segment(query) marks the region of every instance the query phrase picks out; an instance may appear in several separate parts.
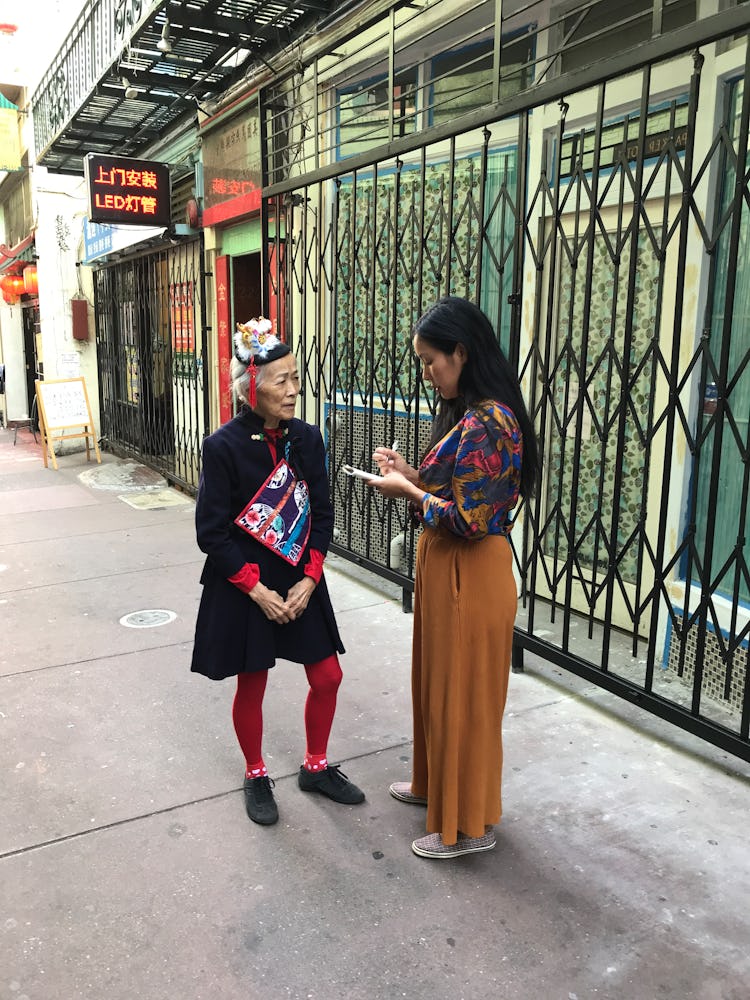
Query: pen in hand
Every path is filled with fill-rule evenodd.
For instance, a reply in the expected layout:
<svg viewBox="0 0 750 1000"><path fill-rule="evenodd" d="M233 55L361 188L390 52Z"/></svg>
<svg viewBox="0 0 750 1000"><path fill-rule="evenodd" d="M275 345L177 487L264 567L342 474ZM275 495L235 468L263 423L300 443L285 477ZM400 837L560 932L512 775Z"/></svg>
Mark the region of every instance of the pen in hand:
<svg viewBox="0 0 750 1000"><path fill-rule="evenodd" d="M399 442L395 438L391 446L391 452L398 452ZM395 464L395 460L392 456L388 460L388 464Z"/></svg>

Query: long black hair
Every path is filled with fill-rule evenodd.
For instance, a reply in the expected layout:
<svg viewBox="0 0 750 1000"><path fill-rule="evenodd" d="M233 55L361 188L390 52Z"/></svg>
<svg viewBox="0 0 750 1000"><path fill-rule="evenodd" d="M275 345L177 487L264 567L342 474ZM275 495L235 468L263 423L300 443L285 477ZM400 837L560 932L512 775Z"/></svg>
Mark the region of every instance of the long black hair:
<svg viewBox="0 0 750 1000"><path fill-rule="evenodd" d="M535 492L539 462L539 452L535 431L522 396L517 376L501 349L490 320L476 305L466 299L454 296L445 296L427 310L415 324L414 333L427 342L433 348L447 355L453 355L458 344L464 345L466 360L459 377L457 399L439 399L430 442L430 448L461 420L468 408L473 408L483 401L494 400L507 405L513 412L524 436L520 491L525 498L531 498Z"/></svg>

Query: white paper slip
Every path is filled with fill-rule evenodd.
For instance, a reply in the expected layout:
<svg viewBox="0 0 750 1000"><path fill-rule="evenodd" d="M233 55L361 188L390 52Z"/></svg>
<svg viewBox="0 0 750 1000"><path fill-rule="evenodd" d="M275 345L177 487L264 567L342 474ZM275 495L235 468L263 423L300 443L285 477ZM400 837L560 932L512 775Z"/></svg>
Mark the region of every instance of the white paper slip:
<svg viewBox="0 0 750 1000"><path fill-rule="evenodd" d="M382 478L377 474L371 473L345 464L342 466L343 470L347 475L361 479L366 481L371 480L376 480Z"/></svg>

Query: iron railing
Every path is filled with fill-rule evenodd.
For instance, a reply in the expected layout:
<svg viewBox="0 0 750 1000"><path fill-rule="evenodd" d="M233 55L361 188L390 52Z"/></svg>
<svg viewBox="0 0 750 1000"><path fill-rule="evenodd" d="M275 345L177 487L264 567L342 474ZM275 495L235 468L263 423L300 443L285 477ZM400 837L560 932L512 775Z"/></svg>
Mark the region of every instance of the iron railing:
<svg viewBox="0 0 750 1000"><path fill-rule="evenodd" d="M326 427L337 530L336 550L410 589L415 538L403 504L388 502L342 474L343 463L369 466L372 447L398 439L408 460L419 462L433 405L421 382L410 348L410 328L423 309L443 293L465 295L485 308L518 372L542 442L544 468L536 498L522 507L512 537L522 602L516 632L515 665L529 649L750 760L750 541L750 349L746 333L750 310L748 129L750 90L744 88L750 10L744 5L659 35L590 66L576 67L454 121L343 158L317 157L307 139L294 163L282 161L273 124L282 87L270 92L264 115L271 165L264 209L269 290L283 299L283 325L297 348L304 373L304 415ZM695 47L701 36L734 56L704 80L704 53ZM717 93L724 95L724 113L715 115ZM651 22L670 5L654 3Z"/></svg>
<svg viewBox="0 0 750 1000"><path fill-rule="evenodd" d="M206 364L206 305L202 242L196 239L95 270L95 304L103 439L111 449L135 456L162 473L168 480L194 492L199 482L201 442L209 427Z"/></svg>

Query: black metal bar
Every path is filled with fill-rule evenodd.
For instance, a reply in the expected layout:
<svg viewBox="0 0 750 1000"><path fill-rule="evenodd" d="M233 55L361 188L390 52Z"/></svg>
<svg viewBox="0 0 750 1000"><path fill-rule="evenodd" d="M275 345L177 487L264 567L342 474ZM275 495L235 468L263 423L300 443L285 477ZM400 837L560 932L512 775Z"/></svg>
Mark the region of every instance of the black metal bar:
<svg viewBox="0 0 750 1000"><path fill-rule="evenodd" d="M650 633L653 637L658 634L660 605L659 594L666 581L663 569L665 558L667 527L666 515L672 471L672 461L671 448L674 441L677 419L676 408L670 407L667 413L665 437L667 443L661 472L662 488L662 498L655 550L655 573L654 598L651 611ZM679 238L678 259L684 262L688 235L688 222L691 196L690 183L694 144L694 130L690 128L686 147L681 210L681 229ZM669 368L670 372L677 373L680 365L682 304L680 293L684 288L684 276L676 295L676 314L673 324ZM702 57L696 54L690 90L688 121L694 123L697 112L699 87L698 80ZM650 659L646 665L645 687L650 690L653 684L654 661ZM680 645L678 676L682 676L685 659L686 645L683 640ZM689 586L686 581L685 594L685 621L689 600ZM693 530L689 525L687 530L690 534Z"/></svg>
<svg viewBox="0 0 750 1000"><path fill-rule="evenodd" d="M403 332L399 330L398 289L400 247L400 214L402 161L397 159L394 185L393 230L393 243L389 281L390 320L392 333L388 355L391 378L391 384L389 396L388 431L388 440L381 441L383 445L390 446L396 437L396 396L398 384L397 374L398 370L398 344ZM395 503L391 501L388 505L388 512L386 542L388 547L388 566L392 568L390 556L394 537L394 520L397 516Z"/></svg>
<svg viewBox="0 0 750 1000"><path fill-rule="evenodd" d="M314 144L314 165L315 169L319 169L321 160L320 155L320 126L319 95L318 58L316 58L313 63L313 122Z"/></svg>
<svg viewBox="0 0 750 1000"><path fill-rule="evenodd" d="M294 259L298 261L299 270L296 287L290 300L290 305L299 306L299 321L295 321L293 316L290 328L294 333L295 341L294 346L300 356L299 361L303 369L302 393L305 419L309 419L307 411L307 397L309 392L315 392L308 368L309 353L308 310L308 255L314 251L315 231L309 236L308 187L304 186L301 190L301 204L297 210L296 215L301 217L301 226L297 224L295 217L295 208L293 204L288 208L292 219L291 238L295 243Z"/></svg>
<svg viewBox="0 0 750 1000"><path fill-rule="evenodd" d="M502 46L503 0L495 0L494 27L492 73L492 100L495 104L499 102L500 96L500 80L502 68Z"/></svg>
<svg viewBox="0 0 750 1000"><path fill-rule="evenodd" d="M484 302L495 279L504 290L512 267L512 301L497 303L498 327L506 304L511 307L509 356L524 380L534 418L560 467L547 465L536 501L525 504L521 552L515 553L527 618L514 643L513 668L521 669L526 648L720 745L747 745L750 697L746 692L738 732L714 724L701 700L690 710L653 690L660 656L676 684L703 618L703 654L724 663L725 700L746 660L747 629L738 613L746 512L738 518L736 545L720 566L703 565L698 574L705 598L680 624L673 602L685 545L675 511L683 502L676 476L688 477L693 441L683 400L697 388L700 361L726 391L724 438L733 432L740 456L745 455L731 405L742 372L726 352L732 317L726 314L722 359L715 363L704 344L690 360L688 270L698 247L710 257L716 246L700 220L718 172L707 161L722 145L715 140L701 169L694 172L693 124L701 112L698 65L693 75L687 118L683 103L650 110L650 64L646 64L635 109L623 114L613 97L620 81L601 86L591 128L578 117L578 136L567 135L565 101L555 136L534 137L533 161L529 147L529 116L536 100L528 97L517 126L515 196L507 175L488 187L493 164L488 127L480 143L460 132L468 118L457 119L447 148L431 144L435 131L420 135L409 161L377 155L371 173L356 156L335 165L330 237L323 222L325 171L290 179L287 212L287 233L296 240L282 279L290 297L289 317L308 319L303 348L308 374L308 409L322 425L321 399L329 397L329 454L337 533L333 551L400 585L404 601L412 586L415 532L403 522L407 569L402 573L388 555L403 518L400 505L385 503L339 473L342 461L368 461L373 445L402 434L415 464L424 445L430 399L422 390L416 364L400 338L428 301L448 289ZM729 269L738 272L738 217L748 199L746 170L739 168L732 212L717 211L716 228L731 223ZM712 590L734 569L729 635L720 635ZM330 290L332 343L326 352L326 325L318 296L324 285ZM719 419L715 416L694 450L708 452ZM575 273L570 301L561 298L561 279ZM647 642L646 663L635 661L641 628ZM644 306L639 283L643 274L655 283ZM616 643L633 649L630 662L615 661ZM710 473L717 493L719 451L714 450ZM513 247L506 247L509 213L515 211ZM509 104L504 102L502 137L510 133ZM590 415L594 432L584 448L582 431ZM642 309L654 316L653 329L644 334ZM680 212L673 208L675 183L682 184ZM653 155L656 114L665 117ZM541 149L540 181L529 178ZM744 468L744 503L750 493L750 473ZM547 614L555 630L541 638ZM631 483L634 450L637 474L643 483ZM521 291L533 299L521 313ZM683 459L681 433L688 442L687 465ZM312 176L318 189L307 208ZM665 620L673 626L671 638L664 639ZM574 403L571 382L580 383Z"/></svg>
<svg viewBox="0 0 750 1000"><path fill-rule="evenodd" d="M618 420L616 454L619 458L615 466L612 508L609 527L610 551L606 576L605 620L612 621L617 567L616 555L619 548L619 527L621 520L623 482L625 477L625 457L628 426L628 391L636 302L636 287L639 259L640 218L643 206L642 197L645 147L646 143L651 75L649 66L643 71L636 162L636 174L632 195L633 209L629 229L630 256L627 280L627 296L624 320L624 335L621 359L619 416ZM611 634L605 628L603 637L602 664L608 663ZM626 119L624 143L628 144L627 123Z"/></svg>
<svg viewBox="0 0 750 1000"><path fill-rule="evenodd" d="M602 84L598 94L594 145L590 184L587 191L589 205L585 236L580 244L577 228L583 213L579 205L575 206L576 231L573 251L577 258L579 246L585 244L587 252L579 364L577 397L575 401L575 430L573 450L573 468L580 469L583 438L583 423L586 394L585 388L589 349L592 291L598 215L599 170L600 163L602 126L604 118L605 88ZM567 545L568 562L565 583L562 644L564 649L569 649L571 613L573 606L573 587L576 564L575 549ZM569 519L569 526L575 534L578 518L578 489L574 487L572 491ZM576 196L579 200L587 178L581 162L579 178L576 187ZM572 290L569 309L571 320L576 296ZM570 382L569 376L566 385L565 414L568 412L567 392ZM592 605L594 600L592 579L589 601ZM597 572L594 565L591 570L592 576ZM572 273L577 273L577 260ZM568 328L569 335L573 325L571 321ZM567 438L567 431L562 437L563 443ZM561 229L560 236L565 237Z"/></svg>
<svg viewBox="0 0 750 1000"><path fill-rule="evenodd" d="M718 393L716 409L711 476L707 504L707 511L716 511L718 502L723 438L724 434L729 361L734 320L734 305L737 289L737 264L740 248L744 200L747 184L748 141L750 130L750 88L746 85L750 76L750 42L746 45L745 81L737 146L737 168L732 203L734 207L731 227L729 259L727 263L726 284L718 377L716 381ZM719 528L714 517L709 517L703 555L705 579L700 604L692 706L694 714L699 711L702 688L703 666L709 608L711 598L714 551L717 530L726 531L724 527ZM750 693L746 689L745 698L750 697ZM735 592L735 604L739 596Z"/></svg>
<svg viewBox="0 0 750 1000"><path fill-rule="evenodd" d="M662 307L664 299L665 251L669 221L669 208L672 191L674 169L671 159L667 165L660 229L663 242L656 248L654 236L647 230L651 245L651 252L655 253L659 261L659 277L655 313L657 318L651 339L650 352L650 373L645 437L649 445L653 443L655 435L654 423L658 380L658 357L661 328ZM650 584L651 598L659 606L658 593L653 586L654 572L653 564L649 567L645 561L651 550L647 545L647 521L648 499L652 478L651 461L644 462L637 558L638 571L635 586L632 655L637 656L642 620L646 607L642 593ZM648 664L653 664L656 656L657 633L649 631L647 639L646 661L647 665L644 680L644 688L650 691L653 685L653 672L648 670ZM670 120L672 134L674 135L676 103L672 101Z"/></svg>
<svg viewBox="0 0 750 1000"><path fill-rule="evenodd" d="M444 281L445 294L450 294L452 290L452 263L454 240L453 222L454 206L454 193L455 171L450 169L449 176L449 184L447 200L448 204L448 209L446 226L447 232L445 237L441 239L441 246L445 244ZM450 138L449 162L455 163L455 148L456 136L454 135ZM443 216L441 211L441 225Z"/></svg>
<svg viewBox="0 0 750 1000"><path fill-rule="evenodd" d="M547 303L556 302L556 294L558 247L557 233L561 212L560 183L554 185L554 196L553 209L550 219L550 234L543 232L540 243L543 247L548 240L549 254L547 285ZM557 587L559 580L558 568L560 560L560 529L563 482L561 476L557 484L556 510L552 562L552 618L553 622L557 603ZM548 308L545 341L548 353L545 369L546 393L550 395L552 374L549 364L552 350L556 348L553 332L554 312ZM558 156L561 156L563 132L568 105L561 101L558 125ZM566 387L563 413L567 408L567 387ZM549 406L550 414L554 420L554 405ZM559 161L555 176L559 179ZM559 429L564 438L564 426ZM546 422L543 426L547 428Z"/></svg>
<svg viewBox="0 0 750 1000"><path fill-rule="evenodd" d="M349 258L348 263L349 297L349 312L346 333L346 341L349 346L348 355L347 386L346 400L347 406L347 440L349 456L351 456L352 443L355 439L354 420L356 352L355 347L355 323L357 286L356 259L358 189L358 175L355 171L352 175L352 189L349 201ZM353 480L347 479L347 504L350 508L355 485ZM348 546L351 550L353 544L353 525L350 518L347 524L347 534Z"/></svg>
<svg viewBox="0 0 750 1000"><path fill-rule="evenodd" d="M375 388L374 383L375 361L375 328L377 284L378 209L380 197L379 185L380 165L375 163L372 180L372 196L369 215L368 235L370 242L368 286L367 340L365 374L366 396L365 405L369 407L369 417L366 432L364 436L365 452L371 455L374 449L372 412L375 406ZM366 507L366 542L365 549L367 557L371 558L373 521L375 505L385 502L380 498L372 495ZM386 204L386 215L388 212L388 204Z"/></svg>

